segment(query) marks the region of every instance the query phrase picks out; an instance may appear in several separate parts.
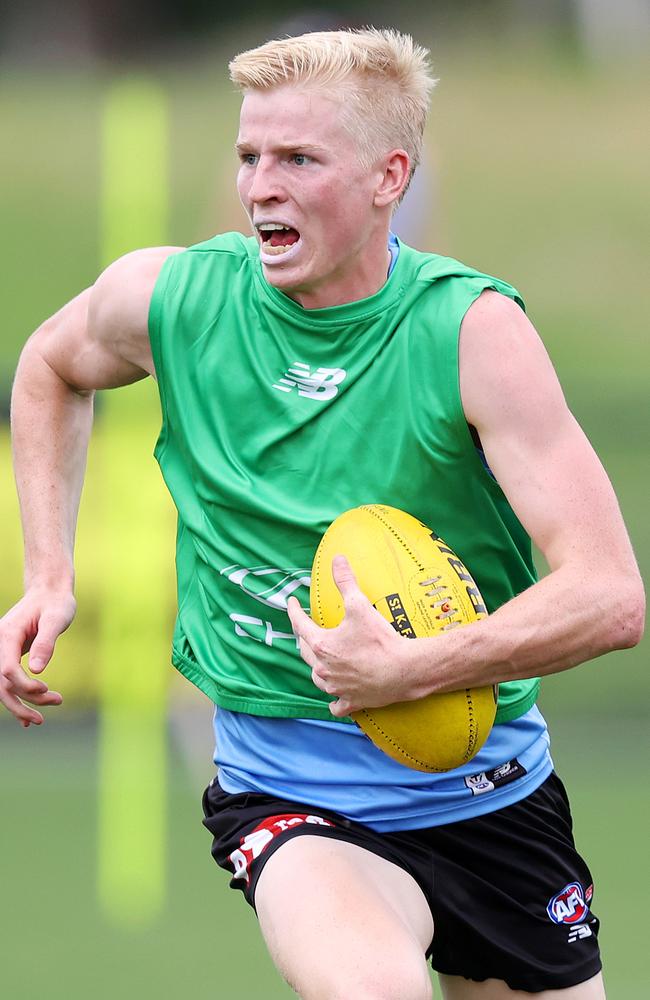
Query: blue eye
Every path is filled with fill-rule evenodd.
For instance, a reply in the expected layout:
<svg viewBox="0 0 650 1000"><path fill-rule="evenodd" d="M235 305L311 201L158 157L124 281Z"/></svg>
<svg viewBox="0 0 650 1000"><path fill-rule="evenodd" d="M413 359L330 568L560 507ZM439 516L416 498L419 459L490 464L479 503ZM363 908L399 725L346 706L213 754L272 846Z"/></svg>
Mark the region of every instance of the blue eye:
<svg viewBox="0 0 650 1000"><path fill-rule="evenodd" d="M297 154L293 154L292 159L296 166L301 166L306 165L310 160L311 158L305 154L295 153Z"/></svg>
<svg viewBox="0 0 650 1000"><path fill-rule="evenodd" d="M249 153L241 154L240 158L243 165L254 166L256 165L258 158L256 154Z"/></svg>

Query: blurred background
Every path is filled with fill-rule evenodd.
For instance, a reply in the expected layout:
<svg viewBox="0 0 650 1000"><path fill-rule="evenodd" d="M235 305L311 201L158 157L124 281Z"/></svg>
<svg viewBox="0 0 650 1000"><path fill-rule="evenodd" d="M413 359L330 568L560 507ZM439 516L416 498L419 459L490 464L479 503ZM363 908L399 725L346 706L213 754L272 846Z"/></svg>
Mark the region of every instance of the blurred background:
<svg viewBox="0 0 650 1000"><path fill-rule="evenodd" d="M650 232L647 197L650 21L644 0L443 0L360 3L247 2L245 12L200 0L115 0L110 6L87 0L1 1L0 6L0 191L2 332L0 336L0 606L9 607L21 594L22 558L18 511L10 465L7 417L12 374L22 345L36 326L89 283L112 257L143 244L188 245L230 228L247 230L234 190L238 98L227 79L227 60L240 50L285 34L370 23L407 30L430 49L439 83L433 99L424 162L395 228L409 243L463 260L518 286L558 370L568 398L614 482L643 569L649 564L647 254ZM292 996L269 965L249 911L211 861L209 836L200 826L200 793L211 776L211 705L168 666L174 612L173 513L152 458L159 422L155 390L144 384L100 398L78 533L78 616L48 671L50 685L64 693L65 705L49 713L45 726L24 731L5 712L0 718L0 939L3 943L2 994L10 999L173 997L195 990L234 1000ZM556 764L572 795L577 840L592 865L610 998L636 1000L646 995L647 717L647 643L545 681L541 703L551 726Z"/></svg>

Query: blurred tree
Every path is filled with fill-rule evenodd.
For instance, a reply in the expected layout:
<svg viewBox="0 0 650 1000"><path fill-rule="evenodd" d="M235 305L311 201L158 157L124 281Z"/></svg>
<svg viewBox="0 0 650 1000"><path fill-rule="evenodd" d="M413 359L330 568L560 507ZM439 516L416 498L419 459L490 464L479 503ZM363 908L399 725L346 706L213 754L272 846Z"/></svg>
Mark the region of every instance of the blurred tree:
<svg viewBox="0 0 650 1000"><path fill-rule="evenodd" d="M590 55L599 58L607 54L638 50L650 38L650 6L643 0L547 0L430 0L424 12L420 0L401 0L398 11L390 0L323 0L314 4L292 0L274 0L272 10L266 0L248 0L245 8L235 5L218 5L209 0L116 0L109 5L97 0L32 0L26 5L0 0L0 51L6 57L28 64L86 62L97 57L117 61L150 55L162 47L180 49L196 40L244 25L270 26L271 33L293 34L339 24L416 25L435 29L437 34L456 30L498 33L509 27L553 31L568 41L576 41Z"/></svg>
<svg viewBox="0 0 650 1000"><path fill-rule="evenodd" d="M585 50L591 57L599 59L618 57L622 54L642 51L650 41L650 6L646 0L618 0L615 4L608 0L573 0L579 37Z"/></svg>
<svg viewBox="0 0 650 1000"><path fill-rule="evenodd" d="M527 9L541 19L566 19L571 0L552 0L542 5L526 0L431 0L424 15L419 0L401 0L398 12L389 0L334 0L313 4L291 0L275 0L271 10L267 0L248 0L246 6L215 4L209 0L113 0L109 5L97 0L33 0L28 4L13 3L9 0L0 0L0 49L6 55L30 62L82 61L97 56L114 60L146 55L162 45L179 45L204 36L207 31L227 30L244 23L262 25L270 23L287 34L320 29L333 23L386 25L396 23L402 28L405 21L434 23L441 28L470 21L492 29L520 16ZM617 11L626 1L619 0ZM639 3L643 0L626 0Z"/></svg>
<svg viewBox="0 0 650 1000"><path fill-rule="evenodd" d="M33 0L28 4L13 3L9 0L0 0L0 53L24 64L37 65L42 63L63 62L71 60L77 63L86 61L93 56L95 48L93 34L94 10L87 0Z"/></svg>

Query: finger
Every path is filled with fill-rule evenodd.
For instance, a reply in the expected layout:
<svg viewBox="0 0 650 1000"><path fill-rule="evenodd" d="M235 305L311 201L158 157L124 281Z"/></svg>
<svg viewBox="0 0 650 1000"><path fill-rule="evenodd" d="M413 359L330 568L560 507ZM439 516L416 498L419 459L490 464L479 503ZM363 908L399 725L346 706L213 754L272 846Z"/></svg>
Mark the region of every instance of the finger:
<svg viewBox="0 0 650 1000"><path fill-rule="evenodd" d="M43 615L39 622L37 634L32 643L29 658L29 669L35 673L40 673L50 661L53 654L56 641L61 633L67 628L69 623L61 617L52 615Z"/></svg>
<svg viewBox="0 0 650 1000"><path fill-rule="evenodd" d="M19 673L23 674L20 664L22 655L23 635L14 629L10 632L7 630L0 641L0 668L3 675L9 678Z"/></svg>
<svg viewBox="0 0 650 1000"><path fill-rule="evenodd" d="M5 689L0 694L0 700L14 717L25 727L31 724L41 725L44 719L41 713L25 705L14 695Z"/></svg>
<svg viewBox="0 0 650 1000"><path fill-rule="evenodd" d="M312 681L317 688L322 691L326 693L327 686L325 681L319 674L315 668L312 671L311 677Z"/></svg>
<svg viewBox="0 0 650 1000"><path fill-rule="evenodd" d="M330 713L337 718L342 718L349 715L352 707L351 703L345 699L340 698L335 701L331 702L329 706Z"/></svg>
<svg viewBox="0 0 650 1000"><path fill-rule="evenodd" d="M294 633L298 638L303 639L311 646L318 638L322 630L313 621L302 609L297 599L293 596L288 599L287 606L287 610L292 626Z"/></svg>
<svg viewBox="0 0 650 1000"><path fill-rule="evenodd" d="M306 640L301 638L299 641L299 648L300 654L305 663L313 669L316 669L320 667L320 661Z"/></svg>
<svg viewBox="0 0 650 1000"><path fill-rule="evenodd" d="M3 687L10 695L33 704L59 704L63 700L60 694L49 689L48 685L39 679L28 676L21 667L5 670L2 675Z"/></svg>
<svg viewBox="0 0 650 1000"><path fill-rule="evenodd" d="M332 563L332 575L335 583L342 596L346 610L346 612L349 608L350 599L363 595L359 587L353 569L345 556L341 554L334 556Z"/></svg>
<svg viewBox="0 0 650 1000"><path fill-rule="evenodd" d="M34 640L35 636L29 634L25 639L23 643L21 653L21 657L28 653Z"/></svg>
<svg viewBox="0 0 650 1000"><path fill-rule="evenodd" d="M3 667L2 672L1 682L10 693L20 698L26 697L43 692L48 690L47 686L35 678L30 677L25 673L20 665L16 666L12 665Z"/></svg>
<svg viewBox="0 0 650 1000"><path fill-rule="evenodd" d="M31 701L35 698L48 693L49 689L47 684L35 678L29 676L20 668L10 671L5 671L5 676L10 692L20 698Z"/></svg>
<svg viewBox="0 0 650 1000"><path fill-rule="evenodd" d="M58 692L47 689L45 691L34 693L36 694L25 694L21 695L22 699L32 705L44 706L53 705L60 705L63 701L62 695Z"/></svg>

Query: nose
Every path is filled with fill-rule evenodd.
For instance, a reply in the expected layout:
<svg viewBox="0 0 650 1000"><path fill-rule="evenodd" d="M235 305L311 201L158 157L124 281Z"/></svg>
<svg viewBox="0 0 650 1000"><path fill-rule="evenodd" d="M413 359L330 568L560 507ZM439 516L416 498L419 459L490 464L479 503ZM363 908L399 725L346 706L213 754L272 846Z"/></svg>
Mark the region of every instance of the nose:
<svg viewBox="0 0 650 1000"><path fill-rule="evenodd" d="M272 158L261 156L254 169L248 192L248 196L251 203L260 204L272 201L282 202L286 200L286 194L280 180L278 169Z"/></svg>

